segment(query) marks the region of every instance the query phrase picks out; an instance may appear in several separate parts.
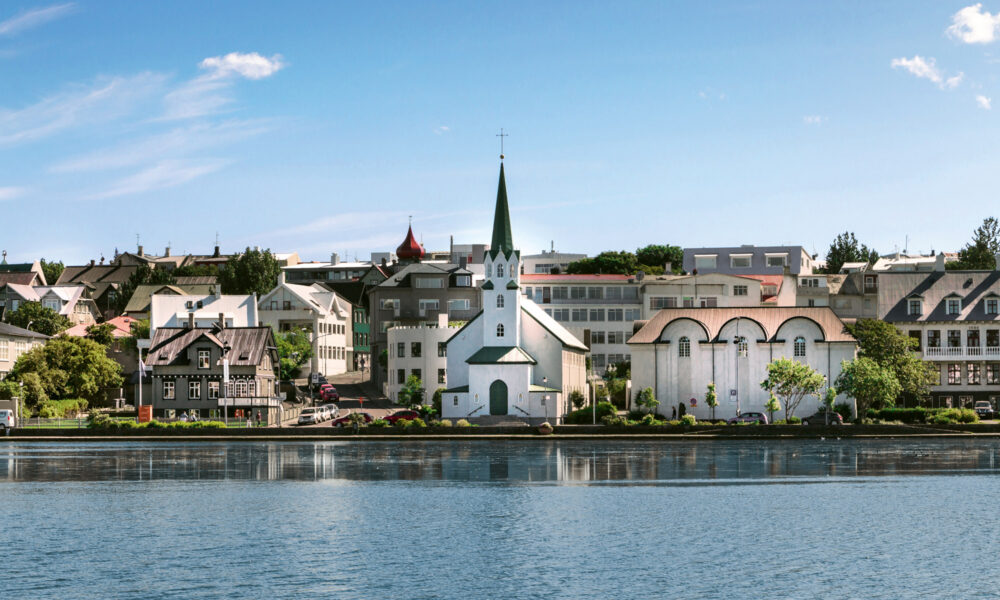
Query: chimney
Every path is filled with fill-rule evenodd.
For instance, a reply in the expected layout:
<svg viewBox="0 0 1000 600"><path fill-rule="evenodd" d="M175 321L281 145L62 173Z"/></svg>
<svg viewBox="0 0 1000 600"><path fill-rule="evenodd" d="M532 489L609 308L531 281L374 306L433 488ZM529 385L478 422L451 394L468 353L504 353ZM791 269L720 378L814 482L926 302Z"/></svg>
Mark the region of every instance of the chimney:
<svg viewBox="0 0 1000 600"><path fill-rule="evenodd" d="M92 268L95 264L95 261L96 260L92 259L90 261L90 265Z"/></svg>
<svg viewBox="0 0 1000 600"><path fill-rule="evenodd" d="M468 261L468 257L466 256L460 256L459 259L458 263L460 267L460 268L464 269L467 267Z"/></svg>
<svg viewBox="0 0 1000 600"><path fill-rule="evenodd" d="M384 256L381 260L381 265L382 267L386 267L387 265L387 261L385 257Z"/></svg>
<svg viewBox="0 0 1000 600"><path fill-rule="evenodd" d="M221 297L222 295L222 291L221 284L217 283L215 285L215 296L217 297Z"/></svg>
<svg viewBox="0 0 1000 600"><path fill-rule="evenodd" d="M664 263L664 273L669 275L672 271L672 262L668 261Z"/></svg>
<svg viewBox="0 0 1000 600"><path fill-rule="evenodd" d="M187 327L190 329L194 329L195 325L195 313L193 312L189 312L188 315L188 320Z"/></svg>
<svg viewBox="0 0 1000 600"><path fill-rule="evenodd" d="M1000 271L1000 253L998 253L994 255L995 259L995 268L994 270Z"/></svg>
<svg viewBox="0 0 1000 600"><path fill-rule="evenodd" d="M339 264L339 256L337 253L333 253L332 252L330 261L331 265L335 266Z"/></svg>
<svg viewBox="0 0 1000 600"><path fill-rule="evenodd" d="M170 257L170 246L166 246L165 250L164 257Z"/></svg>
<svg viewBox="0 0 1000 600"><path fill-rule="evenodd" d="M278 285L284 285L286 282L286 274L284 270L283 270L279 272L278 281Z"/></svg>
<svg viewBox="0 0 1000 600"><path fill-rule="evenodd" d="M144 255L144 250L142 245L138 245L137 254L138 256L143 257Z"/></svg>
<svg viewBox="0 0 1000 600"><path fill-rule="evenodd" d="M214 248L213 258L219 258L221 255L220 248L217 244Z"/></svg>
<svg viewBox="0 0 1000 600"><path fill-rule="evenodd" d="M935 257L934 272L941 272L945 271L945 257L944 253L940 253Z"/></svg>
<svg viewBox="0 0 1000 600"><path fill-rule="evenodd" d="M225 321L225 314L220 312L218 316L219 316L219 321L218 321L220 330L221 329L225 329L226 322Z"/></svg>
<svg viewBox="0 0 1000 600"><path fill-rule="evenodd" d="M447 312L442 312L438 314L437 321L438 328L448 328L448 316Z"/></svg>

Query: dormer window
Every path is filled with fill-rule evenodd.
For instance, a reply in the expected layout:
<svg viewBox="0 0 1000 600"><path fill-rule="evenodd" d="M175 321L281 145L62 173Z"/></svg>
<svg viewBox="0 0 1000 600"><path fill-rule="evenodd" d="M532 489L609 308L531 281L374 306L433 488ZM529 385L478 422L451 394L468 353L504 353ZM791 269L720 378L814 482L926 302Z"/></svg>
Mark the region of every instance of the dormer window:
<svg viewBox="0 0 1000 600"><path fill-rule="evenodd" d="M961 311L961 300L958 298L948 298L946 301L946 314L951 315L958 315Z"/></svg>
<svg viewBox="0 0 1000 600"><path fill-rule="evenodd" d="M986 314L991 315L995 315L1000 314L1000 301L996 298L991 298L986 300L985 305L985 310Z"/></svg>
<svg viewBox="0 0 1000 600"><path fill-rule="evenodd" d="M187 301L186 304L186 308L190 309L194 307L193 301Z"/></svg>
<svg viewBox="0 0 1000 600"><path fill-rule="evenodd" d="M920 299L908 299L908 307L907 314L909 315L918 316L922 314L922 303Z"/></svg>
<svg viewBox="0 0 1000 600"><path fill-rule="evenodd" d="M496 266L496 275L499 279L500 278L504 277L504 266L503 264L499 264L497 265Z"/></svg>

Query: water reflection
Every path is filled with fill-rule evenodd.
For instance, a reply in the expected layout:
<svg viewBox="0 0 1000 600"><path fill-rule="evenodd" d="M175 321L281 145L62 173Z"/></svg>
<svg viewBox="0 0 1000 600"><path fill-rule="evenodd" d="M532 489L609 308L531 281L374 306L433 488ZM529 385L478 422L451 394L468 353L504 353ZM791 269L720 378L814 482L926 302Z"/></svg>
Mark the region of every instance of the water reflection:
<svg viewBox="0 0 1000 600"><path fill-rule="evenodd" d="M896 476L930 474L1000 473L1000 440L831 440L827 441L805 440L801 441L623 442L497 442L475 441L443 442L377 442L159 443L51 444L15 442L0 443L0 480L48 482L61 481L230 480L465 481L548 482L668 482L691 484L710 484L865 476Z"/></svg>

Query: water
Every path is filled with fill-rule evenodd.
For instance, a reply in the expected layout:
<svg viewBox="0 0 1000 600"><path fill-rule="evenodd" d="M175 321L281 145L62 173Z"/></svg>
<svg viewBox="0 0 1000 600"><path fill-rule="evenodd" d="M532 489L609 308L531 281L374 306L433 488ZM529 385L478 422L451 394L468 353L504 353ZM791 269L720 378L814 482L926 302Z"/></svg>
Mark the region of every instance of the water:
<svg viewBox="0 0 1000 600"><path fill-rule="evenodd" d="M1000 440L812 441L703 442L387 442L159 443L0 443L0 598L654 598L969 598L997 596Z"/></svg>

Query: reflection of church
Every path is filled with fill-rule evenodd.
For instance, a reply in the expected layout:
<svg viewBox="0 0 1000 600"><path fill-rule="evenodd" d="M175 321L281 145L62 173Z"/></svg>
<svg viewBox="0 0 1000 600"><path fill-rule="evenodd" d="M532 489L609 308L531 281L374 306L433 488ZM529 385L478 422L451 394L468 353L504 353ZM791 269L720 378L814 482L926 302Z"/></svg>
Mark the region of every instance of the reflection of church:
<svg viewBox="0 0 1000 600"><path fill-rule="evenodd" d="M568 395L574 390L586 394L586 346L519 291L520 252L514 249L503 167L501 163L491 246L484 259L485 280L482 286L482 311L447 341L448 381L451 386L442 397L442 413L445 418L455 419L497 415L538 419L555 419L567 413Z"/></svg>

